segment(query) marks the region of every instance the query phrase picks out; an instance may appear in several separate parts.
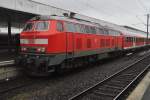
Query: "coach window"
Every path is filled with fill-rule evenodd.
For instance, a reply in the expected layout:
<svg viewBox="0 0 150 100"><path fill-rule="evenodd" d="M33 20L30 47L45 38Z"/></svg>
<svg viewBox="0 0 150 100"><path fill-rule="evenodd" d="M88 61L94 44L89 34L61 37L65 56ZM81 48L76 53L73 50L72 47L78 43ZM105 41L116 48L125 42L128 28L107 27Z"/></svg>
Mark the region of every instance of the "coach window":
<svg viewBox="0 0 150 100"><path fill-rule="evenodd" d="M130 37L130 42L133 42L133 37Z"/></svg>
<svg viewBox="0 0 150 100"><path fill-rule="evenodd" d="M63 26L62 22L57 22L57 31L62 32L63 30Z"/></svg>
<svg viewBox="0 0 150 100"><path fill-rule="evenodd" d="M115 31L113 30L111 30L113 36L115 36ZM110 34L110 33L109 32L109 34Z"/></svg>
<svg viewBox="0 0 150 100"><path fill-rule="evenodd" d="M119 33L121 32L117 31L116 32L116 36L119 36Z"/></svg>
<svg viewBox="0 0 150 100"><path fill-rule="evenodd" d="M128 39L128 42L131 42L131 37L128 37L129 41Z"/></svg>
<svg viewBox="0 0 150 100"><path fill-rule="evenodd" d="M109 30L108 29L109 35L114 35L114 31L113 30ZM106 34L106 33L105 32L105 34Z"/></svg>
<svg viewBox="0 0 150 100"><path fill-rule="evenodd" d="M128 42L130 42L130 37L128 37Z"/></svg>
<svg viewBox="0 0 150 100"><path fill-rule="evenodd" d="M126 37L126 42L128 42L128 37Z"/></svg>
<svg viewBox="0 0 150 100"><path fill-rule="evenodd" d="M131 37L131 42L133 42L133 37Z"/></svg>
<svg viewBox="0 0 150 100"><path fill-rule="evenodd" d="M126 42L129 42L129 37L126 37Z"/></svg>
<svg viewBox="0 0 150 100"><path fill-rule="evenodd" d="M131 42L131 37L128 37L129 41L128 39L128 42Z"/></svg>
<svg viewBox="0 0 150 100"><path fill-rule="evenodd" d="M114 30L113 33L114 36L117 36L117 31Z"/></svg>
<svg viewBox="0 0 150 100"><path fill-rule="evenodd" d="M128 37L128 42L131 42L131 37Z"/></svg>
<svg viewBox="0 0 150 100"><path fill-rule="evenodd" d="M117 32L115 31L113 31L113 35L116 36L117 36Z"/></svg>

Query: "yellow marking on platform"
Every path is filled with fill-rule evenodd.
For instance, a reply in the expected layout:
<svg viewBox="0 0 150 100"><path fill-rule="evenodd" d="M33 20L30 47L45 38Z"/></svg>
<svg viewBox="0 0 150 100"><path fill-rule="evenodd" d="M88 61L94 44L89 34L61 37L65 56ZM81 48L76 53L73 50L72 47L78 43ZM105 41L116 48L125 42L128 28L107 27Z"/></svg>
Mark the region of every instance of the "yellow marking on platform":
<svg viewBox="0 0 150 100"><path fill-rule="evenodd" d="M146 90L150 84L150 73L149 71L146 75L138 85L128 97L127 100L142 100L143 97Z"/></svg>

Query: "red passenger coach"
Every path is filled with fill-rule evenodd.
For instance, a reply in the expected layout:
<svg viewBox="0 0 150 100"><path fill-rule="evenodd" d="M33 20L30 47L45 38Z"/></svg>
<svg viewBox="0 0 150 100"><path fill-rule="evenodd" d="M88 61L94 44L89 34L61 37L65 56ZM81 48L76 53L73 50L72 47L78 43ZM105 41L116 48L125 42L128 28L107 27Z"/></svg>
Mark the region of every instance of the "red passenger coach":
<svg viewBox="0 0 150 100"><path fill-rule="evenodd" d="M88 21L71 18L55 16L37 16L27 22L23 31L21 34L20 38L21 46L21 50L20 55L16 61L19 65L23 66L26 72L30 73L32 75L46 75L50 73L48 72L58 71L61 69L66 69L79 66L87 63L96 61L116 52L120 52L133 47L138 46L143 46L145 41L143 37L130 36L130 37L125 35L124 33L115 29L107 28L109 27L104 27L97 23L93 23Z"/></svg>

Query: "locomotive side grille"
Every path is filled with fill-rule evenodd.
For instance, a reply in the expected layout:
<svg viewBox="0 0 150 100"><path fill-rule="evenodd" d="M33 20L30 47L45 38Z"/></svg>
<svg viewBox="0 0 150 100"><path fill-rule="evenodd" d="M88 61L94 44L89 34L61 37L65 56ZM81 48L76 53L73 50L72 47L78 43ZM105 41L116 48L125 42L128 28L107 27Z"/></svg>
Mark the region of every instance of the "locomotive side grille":
<svg viewBox="0 0 150 100"><path fill-rule="evenodd" d="M91 48L92 43L91 45L91 39L87 39L87 48Z"/></svg>
<svg viewBox="0 0 150 100"><path fill-rule="evenodd" d="M82 47L82 41L80 37L79 39L77 39L76 47L77 49L81 49Z"/></svg>
<svg viewBox="0 0 150 100"><path fill-rule="evenodd" d="M107 47L110 46L110 39L106 39L106 45Z"/></svg>
<svg viewBox="0 0 150 100"><path fill-rule="evenodd" d="M100 41L100 45L101 47L105 47L105 39L101 39Z"/></svg>

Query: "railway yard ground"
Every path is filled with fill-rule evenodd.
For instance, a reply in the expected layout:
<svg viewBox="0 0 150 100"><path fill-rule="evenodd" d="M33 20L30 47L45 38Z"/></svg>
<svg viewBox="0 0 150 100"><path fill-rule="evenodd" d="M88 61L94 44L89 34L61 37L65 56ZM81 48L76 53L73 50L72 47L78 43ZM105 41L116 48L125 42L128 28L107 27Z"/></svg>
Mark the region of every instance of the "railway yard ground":
<svg viewBox="0 0 150 100"><path fill-rule="evenodd" d="M109 58L98 61L100 62L83 67L84 68L73 69L73 71L62 73L64 74L56 74L54 73L48 77L42 78L32 77L28 77L24 76L23 78L21 77L16 78L15 80L11 80L7 82L3 83L1 83L0 88L0 100L67 100L72 98L78 94L84 91L98 83L106 79L114 74L119 71L131 65L146 56L150 54L150 51L141 51L143 52L133 53L127 54L126 56L115 58ZM130 93L125 93L125 96L121 96L124 97L121 99L126 99ZM140 79L140 80L144 77L145 73ZM134 88L132 90L128 90L131 92ZM87 99L83 99L83 100L87 100ZM93 100L91 99L89 99L89 100ZM133 99L128 99L131 100Z"/></svg>

